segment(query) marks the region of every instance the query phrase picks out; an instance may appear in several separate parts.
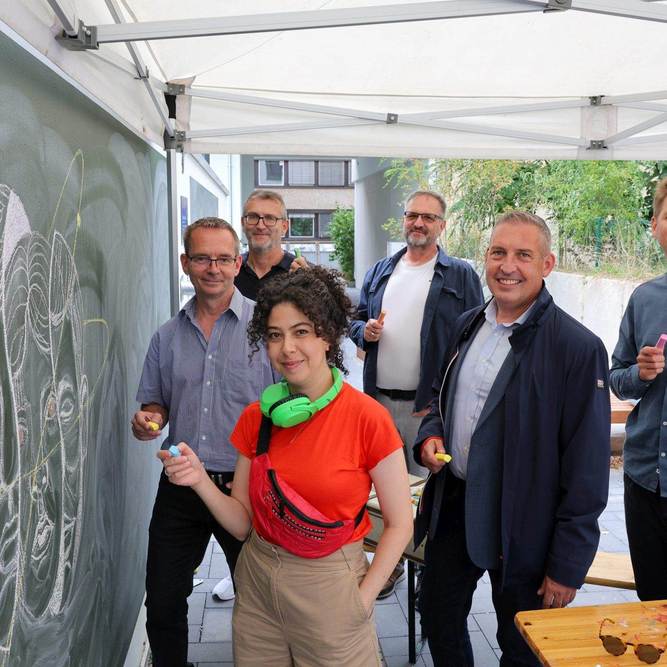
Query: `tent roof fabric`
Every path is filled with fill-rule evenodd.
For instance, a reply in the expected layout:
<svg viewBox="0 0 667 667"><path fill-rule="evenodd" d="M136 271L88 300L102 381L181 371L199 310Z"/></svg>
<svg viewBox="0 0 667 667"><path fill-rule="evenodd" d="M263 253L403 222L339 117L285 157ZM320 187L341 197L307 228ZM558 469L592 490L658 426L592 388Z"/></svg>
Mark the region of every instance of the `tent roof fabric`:
<svg viewBox="0 0 667 667"><path fill-rule="evenodd" d="M299 154L428 157L630 159L665 159L667 155L667 94L661 49L667 24L667 4L638 0L451 0L424 2L282 0L279 13L271 0L200 0L186 4L178 0L45 0L26 0L0 7L0 21L147 139L161 144L165 125L185 151L281 155ZM55 38L65 26L72 32L80 19L87 26L99 26L99 49L73 52ZM310 29L273 29L325 22L351 22L357 15L375 21L378 14L393 22ZM169 121L162 94L170 83L176 85L176 121ZM216 31L261 31L174 39L192 29ZM122 42L138 30L145 35L169 34L170 38ZM409 19L436 15L481 14L461 18ZM563 11L542 11L548 5L570 7ZM101 42L115 35L121 42ZM136 77L138 62L144 80Z"/></svg>

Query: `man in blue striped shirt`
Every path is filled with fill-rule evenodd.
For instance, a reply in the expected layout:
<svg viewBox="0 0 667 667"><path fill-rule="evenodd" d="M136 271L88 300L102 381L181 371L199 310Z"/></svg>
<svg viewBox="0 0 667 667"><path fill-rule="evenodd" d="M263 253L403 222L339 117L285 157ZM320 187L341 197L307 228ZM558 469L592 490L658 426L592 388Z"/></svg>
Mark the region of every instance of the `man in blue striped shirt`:
<svg viewBox="0 0 667 667"><path fill-rule="evenodd" d="M224 493L229 493L236 461L236 452L228 438L242 410L250 403L258 399L261 391L275 380L264 348L251 356L246 332L255 304L233 286L241 264L238 236L231 225L217 218L203 218L186 228L181 262L194 287L195 295L176 316L160 327L150 342L137 395L141 407L132 420L132 431L139 440L151 441L161 436L161 429L169 422L169 434L162 443L162 448L185 441L195 450L210 476ZM187 663L188 630L187 619L187 597L191 594L194 569L201 563L212 533L222 547L232 574L242 544L220 526L191 488L172 485L163 473L160 480L149 531L146 586L147 629L155 667L184 667Z"/></svg>

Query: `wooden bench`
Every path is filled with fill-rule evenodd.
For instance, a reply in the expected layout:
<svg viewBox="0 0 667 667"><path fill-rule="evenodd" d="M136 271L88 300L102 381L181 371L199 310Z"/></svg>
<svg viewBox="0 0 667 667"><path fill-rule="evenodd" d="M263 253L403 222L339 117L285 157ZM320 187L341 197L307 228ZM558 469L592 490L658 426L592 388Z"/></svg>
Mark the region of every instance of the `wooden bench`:
<svg viewBox="0 0 667 667"><path fill-rule="evenodd" d="M623 553L611 553L598 551L585 579L586 583L604 586L634 590L636 589L630 555Z"/></svg>

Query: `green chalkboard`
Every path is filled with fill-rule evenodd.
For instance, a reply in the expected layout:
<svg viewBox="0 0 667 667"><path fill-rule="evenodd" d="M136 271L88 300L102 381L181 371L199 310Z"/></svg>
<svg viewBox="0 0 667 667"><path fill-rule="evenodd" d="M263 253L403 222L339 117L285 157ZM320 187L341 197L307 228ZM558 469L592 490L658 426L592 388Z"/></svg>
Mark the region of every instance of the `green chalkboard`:
<svg viewBox="0 0 667 667"><path fill-rule="evenodd" d="M152 447L134 441L129 430L137 381L151 333L168 317L168 243L165 159L4 35L0 38L0 666L122 665L143 597L147 527L159 470Z"/></svg>

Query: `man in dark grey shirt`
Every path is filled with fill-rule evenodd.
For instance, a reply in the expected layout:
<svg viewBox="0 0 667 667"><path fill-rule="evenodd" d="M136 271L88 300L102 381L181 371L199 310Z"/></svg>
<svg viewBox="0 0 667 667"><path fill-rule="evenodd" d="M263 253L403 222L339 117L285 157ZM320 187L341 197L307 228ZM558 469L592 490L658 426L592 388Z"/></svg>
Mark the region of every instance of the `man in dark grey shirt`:
<svg viewBox="0 0 667 667"><path fill-rule="evenodd" d="M238 236L229 224L217 218L204 218L186 228L181 262L195 289L195 296L178 313L155 333L149 346L137 395L141 407L132 420L132 431L139 440L148 441L160 437L162 428L169 422L169 434L162 444L163 449L183 441L191 446L202 461L209 475L224 493L228 493L236 461L236 452L228 439L243 409L258 398L262 390L275 380L264 348L251 356L246 331L255 305L233 286L241 263ZM191 488L172 485L163 473L160 481L150 526L146 584L147 629L155 667L184 667L187 663L188 630L187 619L187 597L191 594L194 569L200 564L212 533L222 547L232 574L242 544L220 526Z"/></svg>
<svg viewBox="0 0 667 667"><path fill-rule="evenodd" d="M626 441L624 446L625 498L626 525L638 597L642 600L667 599L667 376L664 372L665 360L664 348L659 344L662 334L667 334L667 273L639 286L631 296L620 327L619 339L613 353L610 380L611 389L620 399L639 399L626 424ZM654 199L652 226L653 235L667 255L667 178L658 183Z"/></svg>

